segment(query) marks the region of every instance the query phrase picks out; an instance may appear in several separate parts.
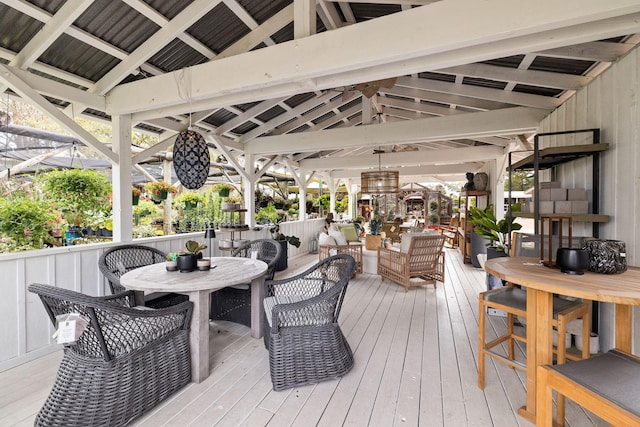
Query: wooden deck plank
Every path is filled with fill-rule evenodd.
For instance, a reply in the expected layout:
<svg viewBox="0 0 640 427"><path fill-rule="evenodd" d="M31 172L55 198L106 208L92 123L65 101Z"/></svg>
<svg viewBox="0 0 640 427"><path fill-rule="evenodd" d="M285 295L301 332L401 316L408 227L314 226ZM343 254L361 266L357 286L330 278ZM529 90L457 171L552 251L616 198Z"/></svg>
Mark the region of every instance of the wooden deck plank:
<svg viewBox="0 0 640 427"><path fill-rule="evenodd" d="M525 401L524 375L501 364L488 359L485 390L477 389L477 359L478 293L485 289L485 272L463 263L457 250L447 250L446 282L436 287L412 288L405 294L404 289L375 275L361 274L350 281L339 321L354 352L355 364L353 370L340 379L278 392L273 391L268 370L268 354L261 341L251 338L247 327L227 322L211 322L211 376L200 384L189 384L132 425L137 426L205 425L228 426L273 426L344 425L357 426L390 425L532 427L530 423L518 416L516 411ZM50 390L62 355L61 350L0 374L0 425L15 426L33 425L34 417ZM567 406L567 422L573 426L605 426L603 422L570 402ZM317 254L292 260L287 271L277 273L277 277L285 277L302 271L317 261ZM491 337L506 330L505 318L489 316L486 333ZM524 345L518 345L518 358L524 359Z"/></svg>

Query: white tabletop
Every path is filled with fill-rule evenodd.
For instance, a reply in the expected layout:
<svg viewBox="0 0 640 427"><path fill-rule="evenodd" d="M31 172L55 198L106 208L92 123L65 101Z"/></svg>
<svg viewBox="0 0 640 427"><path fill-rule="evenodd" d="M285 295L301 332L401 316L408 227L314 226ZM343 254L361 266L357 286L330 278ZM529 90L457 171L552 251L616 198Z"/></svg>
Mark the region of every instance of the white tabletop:
<svg viewBox="0 0 640 427"><path fill-rule="evenodd" d="M232 285L251 283L251 333L254 338L261 338L264 314L262 300L264 296L263 282L268 266L262 261L239 257L213 257L211 261L212 269L205 271L196 271L182 273L178 271L167 271L164 263L160 263L138 268L125 273L120 279L121 284L128 289L137 291L158 292L172 292L188 295L189 299L193 304L193 315L191 320L190 339L192 381L199 383L209 376L209 322L210 292Z"/></svg>
<svg viewBox="0 0 640 427"><path fill-rule="evenodd" d="M262 261L238 257L215 257L210 259L212 268L207 271L196 271L182 273L178 271L167 271L164 263L154 264L132 270L123 275L119 280L127 289L153 292L171 292L212 291L233 285L248 283L257 277L265 273L268 265Z"/></svg>

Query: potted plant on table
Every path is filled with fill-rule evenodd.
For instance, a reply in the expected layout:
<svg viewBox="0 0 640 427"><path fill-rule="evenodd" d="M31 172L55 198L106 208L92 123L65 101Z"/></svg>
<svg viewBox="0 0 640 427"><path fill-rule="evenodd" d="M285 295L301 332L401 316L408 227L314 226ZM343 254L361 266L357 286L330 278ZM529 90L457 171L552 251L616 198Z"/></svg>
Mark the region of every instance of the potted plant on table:
<svg viewBox="0 0 640 427"><path fill-rule="evenodd" d="M475 207L469 208L470 220L474 228L474 232L486 240L487 254L488 259L500 256L507 256L509 249L509 231L516 231L521 229L523 225L516 223L513 216L497 220L493 211L493 205L489 205L485 210Z"/></svg>
<svg viewBox="0 0 640 427"><path fill-rule="evenodd" d="M207 244L199 244L197 241L190 240L185 243L186 252L181 253L178 257L177 262L178 269L182 272L190 272L195 270L198 264L198 258L202 258L202 250L207 248Z"/></svg>

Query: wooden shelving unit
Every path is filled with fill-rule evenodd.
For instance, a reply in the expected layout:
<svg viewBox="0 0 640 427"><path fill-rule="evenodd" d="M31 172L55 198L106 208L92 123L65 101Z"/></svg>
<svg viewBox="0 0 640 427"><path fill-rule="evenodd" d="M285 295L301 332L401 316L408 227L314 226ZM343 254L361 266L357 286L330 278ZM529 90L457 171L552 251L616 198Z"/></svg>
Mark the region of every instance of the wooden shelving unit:
<svg viewBox="0 0 640 427"><path fill-rule="evenodd" d="M564 216L571 217L574 222L589 222L593 224L592 232L594 238L599 236L599 224L609 222L609 215L599 214L599 167L600 153L608 150L610 144L600 143L600 129L594 129L576 130L535 134L533 153L525 158L512 164L510 152L509 157L509 164L508 171L529 170L534 171L534 189L538 195L540 187L539 180L539 171L555 167L581 158L592 157L592 212L587 214L561 214ZM576 145L552 147L539 150L539 139L542 137L568 135L580 133L591 133L593 143ZM540 218L539 201L536 196L533 213L507 212L512 216L535 219L535 233L540 234ZM509 190L509 200L511 195Z"/></svg>

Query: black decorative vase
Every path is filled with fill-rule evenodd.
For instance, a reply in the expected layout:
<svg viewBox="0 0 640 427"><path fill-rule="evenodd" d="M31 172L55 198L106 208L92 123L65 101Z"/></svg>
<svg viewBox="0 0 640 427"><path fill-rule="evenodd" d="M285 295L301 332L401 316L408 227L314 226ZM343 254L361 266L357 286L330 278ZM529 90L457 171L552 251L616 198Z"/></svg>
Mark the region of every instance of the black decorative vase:
<svg viewBox="0 0 640 427"><path fill-rule="evenodd" d="M191 272L195 270L197 266L197 259L196 255L192 254L183 254L178 256L177 263L178 269L182 272Z"/></svg>

